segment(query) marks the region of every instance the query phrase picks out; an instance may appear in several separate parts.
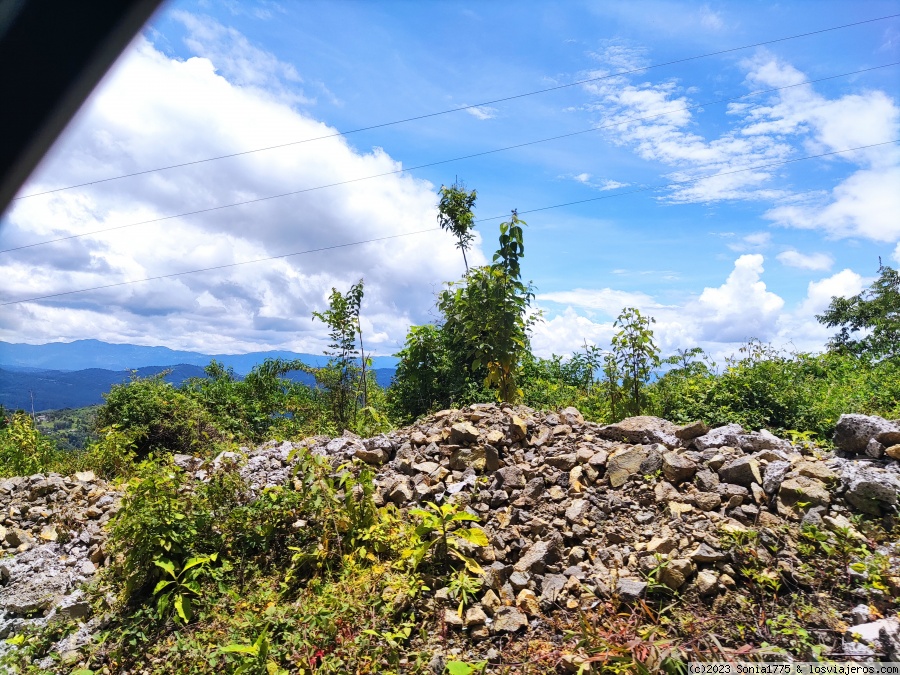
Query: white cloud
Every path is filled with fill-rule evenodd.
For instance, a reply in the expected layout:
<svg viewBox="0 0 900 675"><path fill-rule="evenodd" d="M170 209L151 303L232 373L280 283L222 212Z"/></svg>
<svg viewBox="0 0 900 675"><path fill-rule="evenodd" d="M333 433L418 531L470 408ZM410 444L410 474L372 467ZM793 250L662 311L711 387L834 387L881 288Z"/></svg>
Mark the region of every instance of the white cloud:
<svg viewBox="0 0 900 675"><path fill-rule="evenodd" d="M489 106L473 106L465 108L465 112L479 120L483 120L494 119L497 115L497 109Z"/></svg>
<svg viewBox="0 0 900 675"><path fill-rule="evenodd" d="M304 82L292 64L281 61L273 54L255 46L242 34L233 28L224 26L209 17L199 16L180 10L172 11L172 17L182 23L189 32L184 42L195 54L202 55L210 60L219 72L233 84L243 87L252 87L269 94L274 93L286 100L297 103L310 103L314 101L305 97L296 85Z"/></svg>
<svg viewBox="0 0 900 675"><path fill-rule="evenodd" d="M740 252L763 249L769 246L771 242L771 233L767 232L751 233L742 237L738 241L729 243L728 246L732 251Z"/></svg>
<svg viewBox="0 0 900 675"><path fill-rule="evenodd" d="M823 312L830 304L833 297L850 297L860 293L870 280L866 280L860 275L849 269L845 269L830 277L817 281L813 281L808 284L807 295L801 306L800 315L809 316Z"/></svg>
<svg viewBox="0 0 900 675"><path fill-rule="evenodd" d="M720 31L724 26L724 22L720 14L710 9L709 5L704 5L699 11L700 23L706 28L713 31Z"/></svg>
<svg viewBox="0 0 900 675"><path fill-rule="evenodd" d="M703 326L702 335L705 339L720 342L742 341L751 338L766 340L772 338L775 321L784 304L783 299L767 290L766 285L760 278L763 271L763 256L758 254L741 255L736 261L734 269L724 284L717 288L705 288L698 300L697 305Z"/></svg>
<svg viewBox="0 0 900 675"><path fill-rule="evenodd" d="M621 182L609 179L592 180L592 175L588 173L580 173L580 174L569 176L575 181L599 191L607 191L629 186L630 183Z"/></svg>
<svg viewBox="0 0 900 675"><path fill-rule="evenodd" d="M806 229L820 229L835 237L847 237L858 236L881 242L892 242L900 240L900 165L895 167L870 170L859 170L836 186L832 191L830 197L813 199L803 202L778 206L766 212L765 216L779 226Z"/></svg>
<svg viewBox="0 0 900 675"><path fill-rule="evenodd" d="M617 316L624 307L636 307L644 311L663 307L647 294L617 290L609 288L599 289L579 289L568 291L540 293L535 297L539 301L547 301L565 305L575 306L593 310L598 310L612 317Z"/></svg>
<svg viewBox="0 0 900 675"><path fill-rule="evenodd" d="M777 260L786 266L817 271L826 271L830 269L834 262L833 256L823 253L816 253L806 254L793 250L787 250L780 253L776 256Z"/></svg>
<svg viewBox="0 0 900 675"><path fill-rule="evenodd" d="M442 281L460 276L463 260L447 234L441 231L147 283L141 283L7 307L0 319L0 340L33 342L88 338L218 352L234 352L270 347L319 352L327 341L325 326L311 320L311 311L324 309L331 286L344 290L361 277L366 283L363 310L367 349L389 354L401 344L409 323L424 323ZM264 59L238 34L186 19L200 33L189 38L210 55L180 61L167 57L144 39L138 39L107 77L24 190L25 194L144 169L334 133L333 129L293 109L289 91L291 67ZM1 298L6 301L416 231L435 223L437 198L432 184L408 176L396 175L241 207L185 217L0 255ZM392 171L402 166L379 148L362 154L337 137L284 149L258 153L18 201L5 218L0 249L47 239ZM274 84L255 68L266 68L288 84ZM478 241L469 256L469 263L483 264ZM234 45L243 46L233 55L224 54Z"/></svg>
<svg viewBox="0 0 900 675"><path fill-rule="evenodd" d="M699 203L742 199L777 200L781 203L766 215L778 225L823 229L834 236L861 236L881 241L896 241L900 236L900 191L895 189L900 175L900 147L884 146L837 155L821 161L855 167L855 172L834 188L829 200L798 201L788 185L773 187L773 179L781 173L778 168L759 168L806 154L815 154L892 141L900 136L900 106L883 91L864 90L830 99L816 92L813 85L801 84L807 76L763 50L755 57L742 62L748 85L754 90L797 85L768 95L763 101L755 98L729 104L732 128L712 139L695 132L696 111L682 109L696 104L676 81L637 83L622 75L584 86L597 99L591 108L600 115L599 125L607 128L607 137L615 144L631 147L640 157L672 167L671 181L685 185L672 186L666 198L674 202Z"/></svg>
<svg viewBox="0 0 900 675"><path fill-rule="evenodd" d="M584 340L608 349L610 338L615 331L611 323L625 306L635 306L644 314L655 318L653 329L657 341L666 355L678 349L700 346L718 358L731 354L748 339L777 340L781 337L780 324L783 317L784 299L768 290L761 278L763 271L763 255L741 255L735 262L733 270L722 285L704 289L700 295L686 298L679 304L665 304L646 294L625 292L614 289L575 289L571 291L539 294L536 299L544 304L549 301L567 306L564 310L536 328L533 344L536 353L547 357L550 353L569 354L578 349ZM590 310L598 310L608 317L609 321L597 322L590 318ZM578 312L580 308L587 316Z"/></svg>

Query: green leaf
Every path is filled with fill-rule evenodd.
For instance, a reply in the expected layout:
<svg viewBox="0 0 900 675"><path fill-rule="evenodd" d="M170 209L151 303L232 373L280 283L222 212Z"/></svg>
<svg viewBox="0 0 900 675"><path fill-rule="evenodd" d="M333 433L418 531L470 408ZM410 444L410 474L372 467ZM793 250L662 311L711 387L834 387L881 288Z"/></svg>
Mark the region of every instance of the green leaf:
<svg viewBox="0 0 900 675"><path fill-rule="evenodd" d="M160 580L157 584L153 591L153 595L158 594L161 590L174 583L176 583L170 580Z"/></svg>
<svg viewBox="0 0 900 675"><path fill-rule="evenodd" d="M259 652L259 647L256 645L247 645L231 644L220 648L220 652L233 653L238 653L247 654L253 656L257 656Z"/></svg>
<svg viewBox="0 0 900 675"><path fill-rule="evenodd" d="M173 563L167 559L154 559L154 564L162 569L171 575L172 577L177 579L177 575L175 573L175 568Z"/></svg>
<svg viewBox="0 0 900 675"><path fill-rule="evenodd" d="M470 542L475 545L483 547L489 545L489 540L485 531L479 528L462 528L451 533L455 536Z"/></svg>
<svg viewBox="0 0 900 675"><path fill-rule="evenodd" d="M472 521L477 522L481 519L477 516L464 511L462 511L453 515L449 520L452 521Z"/></svg>
<svg viewBox="0 0 900 675"><path fill-rule="evenodd" d="M463 662L453 661L449 661L445 663L446 672L450 675L470 675L475 672L476 666Z"/></svg>
<svg viewBox="0 0 900 675"><path fill-rule="evenodd" d="M175 597L174 605L177 613L184 623L188 623L192 616L192 610L190 598L178 593Z"/></svg>
<svg viewBox="0 0 900 675"><path fill-rule="evenodd" d="M195 556L197 557L190 558L185 564L182 570L182 573L190 569L199 565L208 564L210 561L216 559L210 556Z"/></svg>

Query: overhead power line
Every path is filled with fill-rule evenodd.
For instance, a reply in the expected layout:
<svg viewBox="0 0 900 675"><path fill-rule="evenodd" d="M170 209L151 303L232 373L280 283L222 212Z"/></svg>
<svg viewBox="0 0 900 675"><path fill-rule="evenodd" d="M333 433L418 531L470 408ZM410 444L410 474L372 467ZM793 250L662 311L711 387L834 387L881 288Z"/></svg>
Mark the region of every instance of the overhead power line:
<svg viewBox="0 0 900 675"><path fill-rule="evenodd" d="M632 117L607 124L549 137L448 159L441 160L367 176L246 200L120 225L70 235L0 250L0 254L12 252L114 231L237 207L249 205L300 194L413 171L426 168L498 153L571 137L639 121L651 119L711 105L729 102L833 79L855 75L889 67L900 65L900 61L855 71L809 80L790 85L751 92L737 96L703 102L646 115Z"/></svg>
<svg viewBox="0 0 900 675"><path fill-rule="evenodd" d="M630 69L560 85L508 96L478 103L400 119L300 140L185 162L143 170L15 197L14 201L118 180L163 171L261 152L378 129L445 115L555 91L686 62L816 35L857 26L900 17L900 13L875 18L769 40L698 55L680 58L643 67Z"/></svg>
<svg viewBox="0 0 900 675"><path fill-rule="evenodd" d="M105 289L235 267L358 245L410 236L440 230L436 227L416 231L345 243L268 257L179 272L50 294L0 303L0 307L31 302L87 292ZM532 213L624 196L653 190L679 186L713 178L750 171L775 167L803 161L897 143L900 139L889 141L771 163L752 166L725 172L657 185L649 186L627 191L559 204L519 211L519 214ZM508 217L504 215L478 219L478 223Z"/></svg>
<svg viewBox="0 0 900 675"><path fill-rule="evenodd" d="M403 237L434 231L441 228L429 228L422 230L396 234L354 242L338 244L302 251L238 262L150 277L134 280L120 282L93 287L56 293L38 297L1 303L0 306L4 306L24 303L92 291L101 290L139 283L176 277L223 269L320 252Z"/></svg>

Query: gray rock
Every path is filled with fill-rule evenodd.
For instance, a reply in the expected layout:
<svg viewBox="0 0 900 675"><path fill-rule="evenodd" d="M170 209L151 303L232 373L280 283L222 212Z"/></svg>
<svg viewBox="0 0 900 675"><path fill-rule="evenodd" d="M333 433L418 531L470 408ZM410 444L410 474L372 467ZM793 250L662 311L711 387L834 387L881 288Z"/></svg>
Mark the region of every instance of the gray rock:
<svg viewBox="0 0 900 675"><path fill-rule="evenodd" d="M873 646L883 653L887 651L886 647L890 647L893 640L896 644L896 641L900 635L900 620L894 617L879 619L878 621L857 625L847 629L845 636L846 640L851 640L858 636L865 644Z"/></svg>
<svg viewBox="0 0 900 675"><path fill-rule="evenodd" d="M662 469L663 473L670 482L677 483L691 479L697 471L698 467L696 463L684 456L672 451L662 454Z"/></svg>
<svg viewBox="0 0 900 675"><path fill-rule="evenodd" d="M725 446L739 447L739 435L744 432L743 428L738 424L733 423L720 427L714 428L708 433L693 440L691 446L700 451L712 448L717 448Z"/></svg>
<svg viewBox="0 0 900 675"><path fill-rule="evenodd" d="M773 450L792 454L795 452L792 444L788 441L779 438L767 430L764 429L757 432L737 435L738 445L744 452L753 453L768 450Z"/></svg>
<svg viewBox="0 0 900 675"><path fill-rule="evenodd" d="M697 548L687 556L696 563L713 563L723 561L727 559L727 555L724 553L713 548L706 543L702 543L697 546Z"/></svg>
<svg viewBox="0 0 900 675"><path fill-rule="evenodd" d="M541 540L532 544L523 554L514 566L514 570L522 572L532 572L538 574L542 573L547 565L558 560L559 552L555 542Z"/></svg>
<svg viewBox="0 0 900 675"><path fill-rule="evenodd" d="M691 423L687 424L676 430L675 435L678 438L684 441L689 441L708 433L710 429L707 424L701 421L696 421Z"/></svg>
<svg viewBox="0 0 900 675"><path fill-rule="evenodd" d="M763 482L760 474L758 462L754 459L749 457L741 457L725 464L718 470L718 474L721 481L748 487L754 482L759 483Z"/></svg>
<svg viewBox="0 0 900 675"><path fill-rule="evenodd" d="M716 574L709 570L704 570L699 572L696 579L697 588L700 595L705 596L710 595L716 592L718 584L718 578Z"/></svg>
<svg viewBox="0 0 900 675"><path fill-rule="evenodd" d="M591 507L590 503L584 499L574 499L566 510L565 516L568 521L572 523L580 523L587 515Z"/></svg>
<svg viewBox="0 0 900 675"><path fill-rule="evenodd" d="M547 610L556 605L558 600L562 594L567 582L567 577L560 574L549 574L544 577L541 590L540 603L543 609Z"/></svg>
<svg viewBox="0 0 900 675"><path fill-rule="evenodd" d="M791 463L786 461L775 461L769 463L765 468L762 485L765 492L770 495L776 493L791 467Z"/></svg>
<svg viewBox="0 0 900 675"><path fill-rule="evenodd" d="M674 449L680 445L679 439L675 435L680 427L666 420L651 416L638 416L624 419L620 422L602 427L597 431L597 435L605 439L635 444L647 444L660 443Z"/></svg>
<svg viewBox="0 0 900 675"><path fill-rule="evenodd" d="M718 487L720 482L717 474L705 468L697 472L695 476L695 482L699 489L703 491L710 492L715 491Z"/></svg>
<svg viewBox="0 0 900 675"><path fill-rule="evenodd" d="M584 424L584 420L583 416L577 408L570 406L560 411L560 416L565 423L571 426L580 425Z"/></svg>
<svg viewBox="0 0 900 675"><path fill-rule="evenodd" d="M510 490L524 488L526 484L526 480L522 471L517 465L511 465L502 468L495 472L494 475L498 488Z"/></svg>
<svg viewBox="0 0 900 675"><path fill-rule="evenodd" d="M634 579L620 578L616 585L616 592L622 599L629 600L635 600L643 597L647 589L648 583Z"/></svg>
<svg viewBox="0 0 900 675"><path fill-rule="evenodd" d="M847 502L861 512L873 515L881 515L884 510L889 510L897 506L900 489L900 480L896 476L885 471L870 467L865 467L849 462L843 466L841 477L842 484L846 490L844 497Z"/></svg>
<svg viewBox="0 0 900 675"><path fill-rule="evenodd" d="M900 425L880 417L858 414L845 414L840 416L835 428L833 442L838 449L845 452L859 454L865 451L871 438L886 446L900 442Z"/></svg>
<svg viewBox="0 0 900 675"><path fill-rule="evenodd" d="M497 609L494 615L490 630L494 633L512 633L528 626L527 616L518 609L510 606L505 606Z"/></svg>
<svg viewBox="0 0 900 675"><path fill-rule="evenodd" d="M865 455L876 459L883 457L886 449L884 445L874 438L870 438L866 446L864 452Z"/></svg>

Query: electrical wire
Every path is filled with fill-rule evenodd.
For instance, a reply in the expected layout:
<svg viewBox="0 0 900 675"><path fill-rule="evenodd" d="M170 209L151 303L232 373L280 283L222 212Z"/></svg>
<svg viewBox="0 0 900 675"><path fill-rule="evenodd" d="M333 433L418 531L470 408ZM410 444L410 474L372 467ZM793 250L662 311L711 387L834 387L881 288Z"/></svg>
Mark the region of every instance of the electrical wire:
<svg viewBox="0 0 900 675"><path fill-rule="evenodd" d="M0 303L0 306L9 306L81 293L182 276L268 261L398 238L436 231L441 228L427 228L427 229L323 247L297 252L191 270L98 286L50 294ZM877 147L898 142L900 138L895 140L829 152L767 164L758 165L721 173L635 189L629 191L600 196L593 198L519 211L519 214L531 213L645 192L656 189L662 189L743 172L775 167L807 160ZM496 216L487 218L478 219L477 223L494 220L507 216Z"/></svg>
<svg viewBox="0 0 900 675"><path fill-rule="evenodd" d="M344 136L473 109L573 87L686 62L820 34L899 17L900 14L889 15L769 40L756 43L683 58L581 80L570 83L508 96L475 104L458 107L340 132L259 148L138 171L15 197L13 201L20 200L142 175L215 161L337 137Z"/></svg>
<svg viewBox="0 0 900 675"><path fill-rule="evenodd" d="M393 175L489 155L580 135L626 124L665 116L711 105L730 102L746 98L843 77L850 76L899 65L900 61L855 71L834 75L775 88L751 92L737 96L694 104L647 115L633 117L611 123L541 139L526 142L449 159L432 162L376 174L298 190L185 212L66 236L0 250L0 254L8 253L84 237L185 217L268 201L281 198Z"/></svg>

